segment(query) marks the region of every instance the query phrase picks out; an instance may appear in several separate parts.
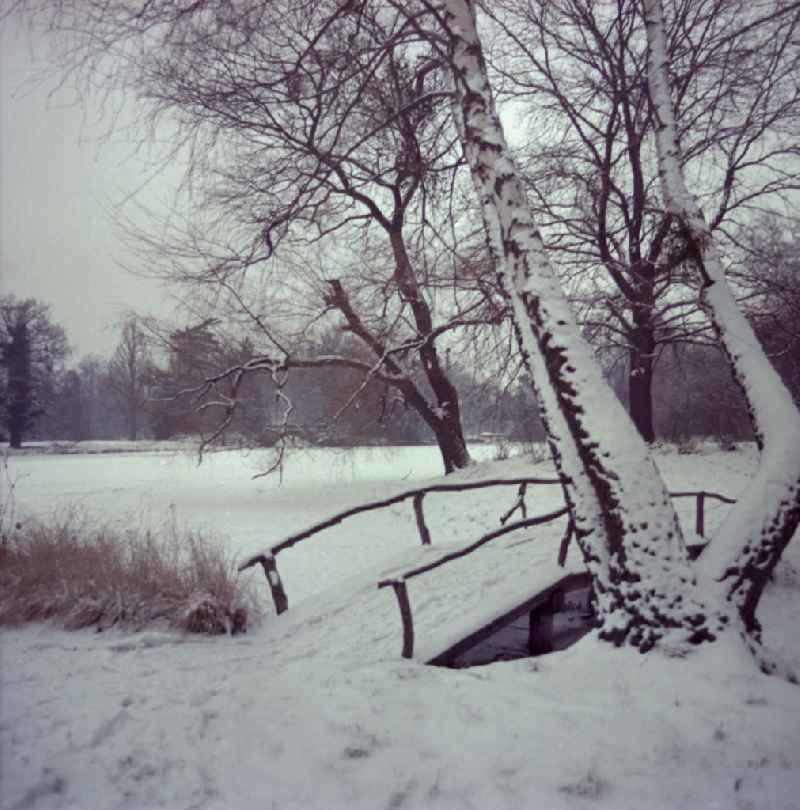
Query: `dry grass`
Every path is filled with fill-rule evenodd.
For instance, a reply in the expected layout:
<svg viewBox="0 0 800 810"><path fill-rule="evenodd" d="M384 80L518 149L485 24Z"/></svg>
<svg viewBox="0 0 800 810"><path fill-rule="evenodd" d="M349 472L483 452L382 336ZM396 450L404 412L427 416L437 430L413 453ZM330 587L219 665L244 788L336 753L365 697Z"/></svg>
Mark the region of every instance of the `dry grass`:
<svg viewBox="0 0 800 810"><path fill-rule="evenodd" d="M0 551L0 625L56 618L67 630L95 626L100 630L116 625L133 630L156 624L192 632L214 634L242 632L261 616L257 598L246 584L238 579L233 561L226 556L221 544L197 533L180 531L170 525L157 531L147 528L123 531L94 526L73 513L46 523L25 521L4 534Z"/></svg>

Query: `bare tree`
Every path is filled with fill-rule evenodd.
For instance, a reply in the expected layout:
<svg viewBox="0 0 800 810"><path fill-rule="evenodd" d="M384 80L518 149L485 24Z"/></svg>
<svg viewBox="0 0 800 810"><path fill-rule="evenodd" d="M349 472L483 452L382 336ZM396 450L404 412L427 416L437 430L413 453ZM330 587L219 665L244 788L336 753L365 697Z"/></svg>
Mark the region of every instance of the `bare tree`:
<svg viewBox="0 0 800 810"><path fill-rule="evenodd" d="M423 250L414 249L410 242L441 239L453 173L461 163L451 122L442 66L400 13L366 4L288 2L227 4L208 2L185 4L156 0L141 6L118 0L65 0L55 3L21 0L15 5L56 30L68 28L64 69L79 73L109 91L122 87L139 95L154 127L168 117L175 142L189 150L193 210L203 212L170 251L161 239L153 239L151 256L168 254L170 278L230 292L243 273L258 274L283 245L302 244L327 253L323 307L336 309L351 332L373 353L375 371L401 383L402 394L436 436L447 472L470 462L461 425L458 394L440 357L436 342L474 312L483 295L452 297L437 319ZM357 240L365 230L380 237L388 249L389 274L363 274L351 285L343 283L334 240ZM290 368L300 360L291 342L273 340L263 364L245 365L245 371L266 365ZM354 290L372 286L382 319L356 307ZM267 342L279 335L269 321L262 321ZM421 387L407 368L412 360L425 382ZM201 272L186 269L192 257L201 260Z"/></svg>
<svg viewBox="0 0 800 810"><path fill-rule="evenodd" d="M525 168L535 213L559 259L560 275L580 278L572 291L582 303L581 322L606 343L628 353L628 399L631 417L647 442L655 439L652 391L656 360L663 346L706 337L707 321L697 317L697 284L687 262L687 247L673 216L660 204L654 134L646 72L646 38L638 0L599 4L590 0L558 0L546 3L503 0L486 6L501 35L493 63L507 94L524 107L531 128ZM666 39L684 166L698 189L712 232L722 239L761 206L773 204L800 187L796 130L800 109L800 97L795 80L800 64L797 34L800 12L797 4L739 0L669 0Z"/></svg>
<svg viewBox="0 0 800 810"><path fill-rule="evenodd" d="M680 141L669 80L669 58L666 48L666 31L661 0L643 0L648 40L648 77L655 120L662 194L666 208L680 223L702 283L702 302L729 360L734 376L745 393L761 458L756 475L722 525L708 553L701 559L700 568L708 582L707 587L736 607L746 639L760 656L760 626L755 615L765 584L800 523L800 412L734 299L712 233L698 203L686 184ZM761 664L769 669L778 666L764 657Z"/></svg>
<svg viewBox="0 0 800 810"><path fill-rule="evenodd" d="M146 333L135 318L130 318L123 324L120 340L108 364L107 381L108 387L112 395L125 414L128 438L133 441L139 438L142 417L146 410L152 376L152 365Z"/></svg>
<svg viewBox="0 0 800 810"><path fill-rule="evenodd" d="M48 306L34 299L17 300L13 295L0 296L0 367L3 371L0 388L2 395L3 417L11 448L20 448L24 438L44 411L42 397L45 387L51 380L55 365L66 357L68 348L63 329L51 321Z"/></svg>

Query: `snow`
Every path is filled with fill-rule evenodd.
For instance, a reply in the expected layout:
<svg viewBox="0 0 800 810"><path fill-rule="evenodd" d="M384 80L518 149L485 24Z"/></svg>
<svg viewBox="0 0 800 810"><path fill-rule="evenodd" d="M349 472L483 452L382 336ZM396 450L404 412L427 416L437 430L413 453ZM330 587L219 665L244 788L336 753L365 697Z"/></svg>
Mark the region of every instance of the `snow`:
<svg viewBox="0 0 800 810"><path fill-rule="evenodd" d="M198 466L196 452L120 453L12 456L8 460L8 474L14 485L15 507L19 515L61 512L76 509L122 526L178 524L218 534L234 556L242 560L274 545L288 535L344 509L410 488L412 484L441 474L442 466L436 447L429 446L360 448L356 451L324 448L299 450L288 455L283 481L276 475L253 479L253 475L269 467L269 453L229 451L207 454ZM326 532L323 543L317 536L280 555L279 568L291 604L334 583L342 554L352 566L373 566L386 557L388 541L394 549L419 545L413 509L408 503L350 520ZM425 512L435 542L453 541L460 537L452 519L461 507L453 496L435 495L425 498ZM509 486L504 494L496 490L469 518L473 538L497 525L497 511L491 500L500 497L506 509L512 505L517 488ZM490 444L477 444L468 448L474 460L490 459L497 450ZM559 487L553 487L546 503L561 506ZM503 465L494 467L502 477L514 477Z"/></svg>
<svg viewBox="0 0 800 810"><path fill-rule="evenodd" d="M212 639L161 633L65 632L43 624L2 631L0 676L0 808L15 808L302 808L601 808L605 810L695 808L797 810L800 787L800 690L779 679L762 676L736 639L700 648L686 658L613 649L590 635L564 653L458 671L424 666L425 655L479 615L498 609L552 574L562 523L498 539L470 556L408 582L417 638L417 660L402 660L399 614L392 589L377 590L376 583L463 545L496 523L516 498L516 487L425 498L433 546L420 546L410 504L355 519L277 556L290 599L290 611L241 637ZM249 462L234 454L217 454L199 468L187 458L158 455L83 457L17 457L10 463L17 482L17 508L43 512L77 497L115 519L148 507L155 513L171 500L180 519L229 529L231 547L248 546L250 532L287 533L356 502L403 490L437 472L435 448L357 454L345 468L326 452L297 455L281 487L272 479L250 480ZM658 464L671 490L703 488L736 497L745 489L758 455L752 447L726 453L708 448L693 456L659 450ZM800 662L800 552L791 545L763 605L767 640ZM533 472L525 460L481 463L458 475L471 480ZM532 487L528 495L529 515L540 514L561 503L560 487ZM709 529L721 524L728 507L707 504ZM692 526L693 502L679 501L681 517ZM544 463L533 474L552 474Z"/></svg>

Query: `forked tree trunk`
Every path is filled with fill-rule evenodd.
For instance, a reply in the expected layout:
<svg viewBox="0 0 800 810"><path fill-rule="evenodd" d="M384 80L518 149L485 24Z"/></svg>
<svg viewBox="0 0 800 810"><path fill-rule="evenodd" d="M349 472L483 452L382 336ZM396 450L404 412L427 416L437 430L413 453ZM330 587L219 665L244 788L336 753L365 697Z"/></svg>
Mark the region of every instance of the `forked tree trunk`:
<svg viewBox="0 0 800 810"><path fill-rule="evenodd" d="M420 352L429 381L438 401L437 406L431 403L401 366L387 350L385 345L371 332L354 309L340 281L335 279L328 279L330 292L326 299L328 304L336 307L346 320L349 330L366 344L394 378L391 384L401 391L408 406L414 409L434 434L442 459L445 475L466 467L472 462L463 435L458 395L440 364L434 347L430 348L422 347ZM430 319L427 303L423 302L427 314ZM428 335L432 329L429 319Z"/></svg>
<svg viewBox="0 0 800 810"><path fill-rule="evenodd" d="M446 0L441 20L451 43L451 57L464 149L471 170L501 285L510 300L520 349L537 388L540 407L578 532L578 539L597 589L601 637L617 644L631 644L645 651L666 637L696 643L713 638L727 617L708 613L696 591L694 577L672 503L645 445L607 382L581 332L547 256L497 116L470 0Z"/></svg>
<svg viewBox="0 0 800 810"><path fill-rule="evenodd" d="M430 415L423 417L435 434L443 459L446 473L468 466L471 462L463 435L459 395L441 364L435 342L432 338L433 324L430 308L422 294L407 251L401 226L389 232L395 263L395 276L402 298L411 308L419 338L423 341L417 351L431 389L436 399L436 406L432 411L433 421L429 421Z"/></svg>
<svg viewBox="0 0 800 810"><path fill-rule="evenodd" d="M729 513L699 564L709 583L719 583L724 599L736 605L746 633L755 641L760 641L760 628L755 614L765 583L800 522L800 412L732 296L710 229L697 202L686 186L669 84L664 18L661 0L643 0L648 44L648 78L654 115L662 195L666 209L681 222L703 285L702 303L720 339L735 378L743 390L761 454L759 467L752 481Z"/></svg>

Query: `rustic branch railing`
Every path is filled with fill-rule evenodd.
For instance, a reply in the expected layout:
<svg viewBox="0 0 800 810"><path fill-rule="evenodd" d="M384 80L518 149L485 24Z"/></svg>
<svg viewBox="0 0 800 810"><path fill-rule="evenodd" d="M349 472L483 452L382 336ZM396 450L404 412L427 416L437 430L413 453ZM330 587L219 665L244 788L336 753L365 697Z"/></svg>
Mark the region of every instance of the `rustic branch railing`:
<svg viewBox="0 0 800 810"><path fill-rule="evenodd" d="M378 587L392 586L398 599L402 615L407 617L408 625L407 632L404 619L404 648L413 649L413 627L405 580L471 553L492 540L516 530L542 524L557 519L567 513L566 507L538 517L528 518L525 497L529 485L560 485L559 479L539 478L515 478L511 479L492 479L454 484L440 484L405 491L391 497L370 502L342 511L286 538L273 546L246 559L238 567L239 572L260 564L264 571L277 613L281 614L288 609L288 598L277 568L276 555L282 551L355 515L391 506L411 498L418 534L423 545L431 545L431 534L425 520L423 502L426 494L460 492L499 486L518 486L516 502L500 519L502 527L484 535L469 546L447 555L430 564L406 573L399 579L382 581ZM696 497L696 533L704 537L705 499L711 498L730 504L736 501L712 492L671 492L673 498ZM564 565L570 540L574 533L573 522L569 521L560 545L558 559L560 565ZM524 519L512 522L507 521L519 508ZM703 547L694 547L696 554Z"/></svg>
<svg viewBox="0 0 800 810"><path fill-rule="evenodd" d="M702 491L691 491L687 492L680 492L670 493L672 498L696 497L696 509L695 532L698 536L705 537L705 502L706 498L710 498L715 499L727 504L733 504L737 501L714 492Z"/></svg>
<svg viewBox="0 0 800 810"><path fill-rule="evenodd" d="M268 581L277 613L282 613L288 609L288 599L277 569L276 557L278 553L308 538L349 518L362 513L391 506L405 500L412 499L417 528L421 543L428 546L431 542L430 531L425 521L423 506L424 497L431 493L459 492L498 486L519 486L518 497L513 509L505 516L505 521L518 508L522 508L524 516L525 510L523 499L526 487L530 484L551 485L560 484L559 479L537 478L515 478L511 479L492 479L454 484L441 484L405 491L391 497L370 502L342 511L299 532L289 536L275 545L244 560L238 567L239 573L258 564L262 565L266 577Z"/></svg>
<svg viewBox="0 0 800 810"><path fill-rule="evenodd" d="M338 513L293 535L291 535L271 548L271 553L275 555L318 532L331 527L350 517L369 511L385 508L408 499L413 499L421 542L427 545L430 541L430 535L425 524L422 503L423 498L431 493L459 492L498 486L518 486L524 484L549 485L560 484L559 479L531 478L516 478L514 479L493 479L455 484L440 484L418 489L409 490L387 498L363 504Z"/></svg>
<svg viewBox="0 0 800 810"><path fill-rule="evenodd" d="M518 521L504 525L503 528L485 534L477 541L457 551L446 555L433 562L406 572L398 578L389 578L378 582L377 588L392 587L399 603L403 632L402 658L411 658L413 654L414 633L412 612L406 583L410 579L433 570L442 565L469 554L494 539L515 530L551 522L568 513L568 509L564 506L562 509L533 518ZM669 493L672 498L694 497L696 501L696 512L695 529L698 536L704 537L705 523L705 498L712 498L731 505L736 501L720 494L706 491ZM559 548L558 563L561 567L565 564L569 541L574 534L574 526L570 518ZM524 510L524 485L520 485L517 503L500 519L503 524L518 507ZM690 555L694 559L702 550L704 544L689 545Z"/></svg>
<svg viewBox="0 0 800 810"><path fill-rule="evenodd" d="M499 529L494 530L484 535L478 540L468 546L447 554L435 561L402 574L402 580L407 580L428 572L456 559L466 556L492 540L516 530L550 522L568 513L566 506L560 509L534 518L528 518L508 524ZM378 583L379 588L385 587L397 580L387 579Z"/></svg>

